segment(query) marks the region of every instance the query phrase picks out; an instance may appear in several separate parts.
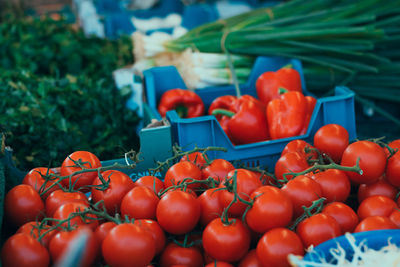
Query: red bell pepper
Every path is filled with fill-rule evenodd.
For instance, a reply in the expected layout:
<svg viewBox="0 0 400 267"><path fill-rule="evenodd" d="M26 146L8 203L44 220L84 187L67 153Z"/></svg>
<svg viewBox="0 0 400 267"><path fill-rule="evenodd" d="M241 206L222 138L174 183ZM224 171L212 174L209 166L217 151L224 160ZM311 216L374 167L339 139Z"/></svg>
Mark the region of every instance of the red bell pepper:
<svg viewBox="0 0 400 267"><path fill-rule="evenodd" d="M222 104L218 106L217 104L211 105L209 110L209 114L216 115L220 122L223 122L222 127L234 145L253 143L269 139L265 105L253 97L248 95L245 95L239 98L233 97L222 97L224 101L217 98L213 103L222 103L227 104L226 100L228 99L232 100L230 105L225 106L225 108L222 108Z"/></svg>
<svg viewBox="0 0 400 267"><path fill-rule="evenodd" d="M166 116L166 112L175 109L181 118L190 118L202 116L204 113L205 108L202 99L195 93L193 91L181 89L173 89L167 91L162 95L158 106L158 110L162 117Z"/></svg>
<svg viewBox="0 0 400 267"><path fill-rule="evenodd" d="M300 135L302 135L306 133L308 129L309 123L315 107L317 101L314 97L310 96L305 96L306 104L306 112L305 119L304 123L303 128L300 133Z"/></svg>
<svg viewBox="0 0 400 267"><path fill-rule="evenodd" d="M272 100L280 98L279 89L283 88L289 91L295 91L302 92L301 79L300 74L296 70L289 67L284 67L275 72L270 71L264 73L257 79L256 84L256 89L258 98L266 105Z"/></svg>
<svg viewBox="0 0 400 267"><path fill-rule="evenodd" d="M269 102L267 108L267 117L268 121L269 133L272 139L276 139L295 136L300 134L300 132L303 128L306 112L306 101L304 96L302 93L295 91L289 91L281 95L280 99L275 99Z"/></svg>

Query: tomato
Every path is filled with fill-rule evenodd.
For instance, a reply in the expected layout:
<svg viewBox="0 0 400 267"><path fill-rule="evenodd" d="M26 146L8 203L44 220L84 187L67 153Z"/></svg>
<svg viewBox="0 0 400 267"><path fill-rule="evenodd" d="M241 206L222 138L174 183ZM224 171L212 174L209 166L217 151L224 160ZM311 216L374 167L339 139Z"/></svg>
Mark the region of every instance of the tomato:
<svg viewBox="0 0 400 267"><path fill-rule="evenodd" d="M250 171L257 176L260 181L261 181L262 185L276 185L277 183L274 177L266 173L255 171Z"/></svg>
<svg viewBox="0 0 400 267"><path fill-rule="evenodd" d="M53 230L49 231L50 230L50 226L46 225L40 225L40 222L35 221L31 221L31 222L26 223L19 228L16 233L24 233L32 236L33 238L38 239L41 235L46 234L41 238L40 242L44 247L48 248L49 243L53 236L58 232L57 230ZM39 226L41 227L39 230Z"/></svg>
<svg viewBox="0 0 400 267"><path fill-rule="evenodd" d="M203 257L201 253L197 248L193 247L189 247L185 248L178 245L171 241L166 247L162 253L160 259L160 267L170 267L174 265L182 265L188 267L203 267L204 265L203 261Z"/></svg>
<svg viewBox="0 0 400 267"><path fill-rule="evenodd" d="M4 211L6 218L16 226L20 226L28 222L42 219L45 212L44 204L37 191L30 185L20 184L11 189L6 195L4 201Z"/></svg>
<svg viewBox="0 0 400 267"><path fill-rule="evenodd" d="M135 186L144 186L149 188L150 189L151 189L157 194L163 190L164 190L164 182L154 176L144 176L135 181Z"/></svg>
<svg viewBox="0 0 400 267"><path fill-rule="evenodd" d="M82 227L75 230L69 231L60 231L51 239L49 247L49 251L51 255L53 262L55 262L63 257L64 252L69 248L73 241L84 233L86 233L88 236L87 240L85 244L84 249L81 265L79 265L83 267L88 266L92 266L98 254L99 248L99 244L97 239L95 235L91 229L87 227Z"/></svg>
<svg viewBox="0 0 400 267"><path fill-rule="evenodd" d="M281 154L281 156L282 156L290 152L296 152L303 156L307 159L311 159L315 160L318 159L318 155L314 147L305 141L300 139L296 139L291 141L286 145Z"/></svg>
<svg viewBox="0 0 400 267"><path fill-rule="evenodd" d="M207 162L206 158L208 157L201 152L194 152L192 153L191 153L182 157L180 161L189 161L193 163L199 168L201 169L204 168L207 163Z"/></svg>
<svg viewBox="0 0 400 267"><path fill-rule="evenodd" d="M398 140L395 140L389 143L388 146L398 151L400 150L400 139L396 139ZM385 147L384 149L387 156L388 158L390 155L390 154L387 148Z"/></svg>
<svg viewBox="0 0 400 267"><path fill-rule="evenodd" d="M389 218L399 229L400 227L400 210L397 209L395 210L390 214Z"/></svg>
<svg viewBox="0 0 400 267"><path fill-rule="evenodd" d="M59 220L64 220L68 218L72 213L81 212L88 208L88 205L86 204L81 203L77 202L72 202L61 205L55 212L54 211L53 218ZM68 227L68 225L73 226L79 227L80 226L88 226L94 230L96 229L99 223L95 215L91 214L89 214L85 216L90 218L88 218L83 220L80 216L76 216L69 220L69 224L66 222L62 223L61 226ZM53 225L55 225L59 223L56 221L52 221Z"/></svg>
<svg viewBox="0 0 400 267"><path fill-rule="evenodd" d="M159 200L158 196L154 192L154 191L146 187L142 186L138 186L129 191L123 198L121 204L121 213L123 217L128 216L129 218L140 219L156 219L156 210Z"/></svg>
<svg viewBox="0 0 400 267"><path fill-rule="evenodd" d="M398 207L395 201L387 197L383 196L371 196L362 201L359 206L357 212L359 219L362 220L368 217L375 216L382 216L387 217L391 214L394 209L398 208Z"/></svg>
<svg viewBox="0 0 400 267"><path fill-rule="evenodd" d="M91 190L93 203L96 203L100 201L104 201L104 205L108 213L112 215L120 212L120 208L121 202L124 196L134 187L134 183L129 176L119 171L113 170L107 170L101 174L105 181L109 183L107 189L103 190L97 190L94 186ZM97 186L101 186L103 184L99 177L96 177L93 182L93 185Z"/></svg>
<svg viewBox="0 0 400 267"><path fill-rule="evenodd" d="M297 227L296 232L298 234L306 248L312 245L316 246L323 242L341 235L341 229L339 224L334 218L329 215L320 213L312 216L306 219L299 223Z"/></svg>
<svg viewBox="0 0 400 267"><path fill-rule="evenodd" d="M358 232L370 231L375 230L394 229L398 229L398 228L388 217L378 216L372 216L364 219L357 225L354 231L355 233Z"/></svg>
<svg viewBox="0 0 400 267"><path fill-rule="evenodd" d="M220 191L216 190L218 189L216 188L213 189L209 189L203 192L198 198L199 204L200 202L201 210L200 223L204 226L205 226L211 221L216 218L220 217L223 211L223 209L219 201L219 195Z"/></svg>
<svg viewBox="0 0 400 267"><path fill-rule="evenodd" d="M387 162L386 175L387 181L392 185L396 187L400 187L400 152L398 152L393 155L393 156L389 158Z"/></svg>
<svg viewBox="0 0 400 267"><path fill-rule="evenodd" d="M251 198L253 199L258 196L254 201L253 205L248 211L246 215L246 222L249 228L259 233L264 233L269 230L273 228L280 227L285 227L291 222L293 214L293 205L289 197L283 191L278 188L271 186L263 186L251 193Z"/></svg>
<svg viewBox="0 0 400 267"><path fill-rule="evenodd" d="M108 265L113 266L141 267L149 265L155 255L155 243L154 239L150 233L139 226L128 223L118 225L111 230L103 241L102 248L103 257Z"/></svg>
<svg viewBox="0 0 400 267"><path fill-rule="evenodd" d="M107 222L100 224L95 230L95 232L94 232L99 244L101 245L106 236L117 224L113 222Z"/></svg>
<svg viewBox="0 0 400 267"><path fill-rule="evenodd" d="M50 257L48 252L46 248L40 244L37 240L30 235L23 233L18 233L8 238L4 244L1 251L1 260L2 266L7 267L21 267L30 266L41 267L45 267L49 266L50 262Z"/></svg>
<svg viewBox="0 0 400 267"><path fill-rule="evenodd" d="M206 253L207 253L213 258L219 261L235 262L239 260L246 254L249 249L250 245L250 232L239 219L230 219L231 224L225 225L219 217L210 222L206 227L203 232L202 240L203 242L203 247Z"/></svg>
<svg viewBox="0 0 400 267"><path fill-rule="evenodd" d="M235 168L229 161L222 159L216 159L212 161L210 165L206 166L202 171L202 179L204 180L208 178L208 177L212 177L214 179L219 182L223 182L227 176L229 172L235 169Z"/></svg>
<svg viewBox="0 0 400 267"><path fill-rule="evenodd" d="M201 171L195 164L189 161L183 161L175 164L168 169L165 175L164 184L166 188L167 188L173 185L177 185L181 183L184 179L190 178L194 180L202 180L202 176ZM187 186L189 187L187 188L194 189L202 187L198 184L192 184Z"/></svg>
<svg viewBox="0 0 400 267"><path fill-rule="evenodd" d="M232 178L236 174L236 192L243 200L248 201L250 200L249 197L253 191L262 186L261 182L257 175L248 170L244 169L237 169L228 173L227 179ZM219 202L224 210L234 199L233 186L233 180L229 180L219 186L221 188L226 186L227 190L221 190L219 193ZM241 216L246 209L247 205L239 200L236 200L233 205L229 209L229 213L233 216Z"/></svg>
<svg viewBox="0 0 400 267"><path fill-rule="evenodd" d="M166 193L164 197L162 197L157 206L156 213L157 220L162 228L166 231L170 233L178 235L180 234L184 234L192 230L196 225L199 220L201 211L200 208L200 204L196 198L189 193L177 190L178 191L171 191Z"/></svg>
<svg viewBox="0 0 400 267"><path fill-rule="evenodd" d="M397 189L386 181L382 176L379 180L373 183L369 184L361 184L358 188L358 202L360 203L365 199L368 197L373 196L385 196L394 200L395 200L395 198L397 193Z"/></svg>
<svg viewBox="0 0 400 267"><path fill-rule="evenodd" d="M262 267L262 265L260 261L257 256L256 249L251 249L240 261L238 267Z"/></svg>
<svg viewBox="0 0 400 267"><path fill-rule="evenodd" d="M376 181L381 177L385 170L386 164L386 156L384 151L382 147L377 144L370 141L358 141L349 145L345 150L342 157L341 164L343 166L355 166L358 158L359 158L359 165L362 171L362 175L358 173L354 172L347 171L346 173L353 184L367 184L372 183Z"/></svg>
<svg viewBox="0 0 400 267"><path fill-rule="evenodd" d="M327 124L319 129L314 136L314 145L320 152L328 155L331 159L337 163L341 162L342 155L345 150L349 144L349 135L347 130L343 126L336 124Z"/></svg>
<svg viewBox="0 0 400 267"><path fill-rule="evenodd" d="M226 262L220 261L215 261L211 263L210 263L204 266L207 267L235 267L231 264Z"/></svg>
<svg viewBox="0 0 400 267"><path fill-rule="evenodd" d="M275 165L275 175L278 180L282 182L284 181L284 176L282 175L288 173L292 172L296 172L295 173L303 171L309 168L306 158L297 152L288 152L279 158ZM292 179L293 175L286 175L286 179L288 180Z"/></svg>
<svg viewBox="0 0 400 267"><path fill-rule="evenodd" d="M51 174L55 174L54 173L51 169L43 167L37 167L39 168L35 168L28 172L24 178L22 182L22 184L26 184L32 186L39 194L45 190L47 190L47 192L43 194L42 199L46 199L52 192L59 189L59 185L52 186L55 182L52 180L57 178L51 177ZM42 187L46 181L46 184L43 189ZM52 187L50 188L51 185Z"/></svg>
<svg viewBox="0 0 400 267"><path fill-rule="evenodd" d="M356 214L352 208L345 204L341 202L333 202L326 205L322 211L323 214L326 214L332 216L338 223L340 227L343 234L347 233L348 232L352 233L357 225L359 221L357 214Z"/></svg>
<svg viewBox="0 0 400 267"><path fill-rule="evenodd" d="M306 176L301 175L294 178L287 183L281 189L290 199L293 205L293 215L295 219L304 213L303 206L307 207L311 206L313 201L318 200L322 195L322 191L321 187L317 182Z"/></svg>
<svg viewBox="0 0 400 267"><path fill-rule="evenodd" d="M61 190L57 190L53 192L52 192L46 200L45 206L46 208L46 214L48 217L52 217L54 213L61 205L72 202L76 202L84 204L89 205L89 202L85 194L81 192L65 192Z"/></svg>
<svg viewBox="0 0 400 267"><path fill-rule="evenodd" d="M70 176L75 172L79 171L83 169L96 169L101 167L101 162L93 153L85 151L76 151L69 155L63 162L60 171L60 176ZM70 182L74 189L80 189L81 187L91 185L93 181L97 176L97 171L84 173L73 175L69 180L69 178L62 180L62 184L67 188L70 188ZM82 188L82 191L87 192L91 189L88 188Z"/></svg>
<svg viewBox="0 0 400 267"><path fill-rule="evenodd" d="M257 245L256 252L259 260L264 267L290 267L290 265L287 258L289 254L300 255L300 256L304 255L304 248L301 240L297 234L290 230L285 228L275 228L265 233L258 243Z"/></svg>
<svg viewBox="0 0 400 267"><path fill-rule="evenodd" d="M322 191L322 197L326 198L326 202L330 203L335 201L344 202L346 201L350 194L351 189L351 185L348 177L345 172L340 170L334 169L329 169L324 171L315 173L312 177L321 187Z"/></svg>
<svg viewBox="0 0 400 267"><path fill-rule="evenodd" d="M164 232L160 226L157 221L152 220L144 219L134 220L134 225L136 225L149 232L155 241L155 254L157 255L161 253L164 249L166 244L166 237Z"/></svg>

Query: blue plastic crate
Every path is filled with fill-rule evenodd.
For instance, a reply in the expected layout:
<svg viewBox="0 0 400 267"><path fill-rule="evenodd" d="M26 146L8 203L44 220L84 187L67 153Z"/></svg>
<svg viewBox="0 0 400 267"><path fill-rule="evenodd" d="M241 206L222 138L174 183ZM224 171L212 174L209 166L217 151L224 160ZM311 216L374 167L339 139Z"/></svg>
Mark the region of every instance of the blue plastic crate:
<svg viewBox="0 0 400 267"><path fill-rule="evenodd" d="M277 1L270 1L260 2L256 0L239 0L219 1L209 1L206 3L188 5L184 6L180 0L167 0L161 1L160 5L154 8L145 10L139 10L129 11L122 7L125 1L115 1L112 5L109 0L99 0L97 3L97 9L99 13L104 15L104 26L106 37L112 39L116 38L122 34L132 34L136 29L130 20L133 17L144 19L149 19L155 17L163 18L172 13L181 14L182 18L181 26L189 30L206 23L212 22L218 19L227 17L251 10L253 8L260 6L269 6L277 4ZM169 33L173 33L173 28L160 28L146 32L147 35L155 31L161 31ZM222 3L227 6L221 6ZM108 9L111 11L104 12Z"/></svg>
<svg viewBox="0 0 400 267"><path fill-rule="evenodd" d="M318 99L306 134L294 137L235 146L231 142L214 116L204 116L188 119L179 117L175 111L169 111L166 116L172 125L172 140L185 150L191 149L196 145L200 147L217 146L227 148L228 152L210 152L209 157L214 158L222 158L232 161L239 160L250 166L256 166L260 165L272 168L286 145L290 141L298 138L311 142L315 133L321 126L332 123L340 124L348 130L350 139L354 140L356 136L354 105L354 93L346 87L336 87L334 96L327 97ZM156 119L162 119L157 110L157 104L162 94L169 89L178 88L187 88L175 67L170 66L153 68L144 72L144 79L148 104ZM298 60L273 57L258 57L254 65L251 74L247 83L240 85L242 94L256 95L255 83L259 75L267 71L275 71L290 63L301 75L304 94L310 95L306 89L301 64ZM200 89L196 91L204 102L207 110L212 101L216 98L223 95L235 95L234 85L211 87Z"/></svg>
<svg viewBox="0 0 400 267"><path fill-rule="evenodd" d="M171 125L167 124L166 125L153 128L142 129L139 134L140 140L139 162L134 169L129 169L123 168L121 169L115 168L115 170L119 170L131 177L131 179L135 181L142 176L150 175L149 168L155 168L157 160L161 162L173 156L171 130ZM21 170L16 167L12 159L12 150L6 148L5 159L5 163L7 168L8 174L20 181L19 183L21 183L28 170ZM101 160L102 166L109 166L118 163L122 165L127 165L125 158L121 158L119 159L114 159L102 161ZM166 170L153 174L155 176L163 180ZM133 163L128 159L129 164ZM67 153L72 153L72 151L66 152Z"/></svg>

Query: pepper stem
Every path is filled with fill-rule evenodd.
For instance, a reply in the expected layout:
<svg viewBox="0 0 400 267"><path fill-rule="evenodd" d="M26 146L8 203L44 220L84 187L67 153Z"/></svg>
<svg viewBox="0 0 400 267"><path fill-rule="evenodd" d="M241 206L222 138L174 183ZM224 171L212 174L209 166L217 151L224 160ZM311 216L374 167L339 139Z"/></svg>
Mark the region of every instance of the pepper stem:
<svg viewBox="0 0 400 267"><path fill-rule="evenodd" d="M281 95L285 93L289 92L289 90L285 88L281 87L279 87L278 91L279 95Z"/></svg>
<svg viewBox="0 0 400 267"><path fill-rule="evenodd" d="M180 118L186 118L188 114L188 109L187 107L182 105L178 105L175 109L175 110Z"/></svg>
<svg viewBox="0 0 400 267"><path fill-rule="evenodd" d="M215 109L212 111L212 115L217 116L217 115L221 115L226 116L230 118L234 116L236 113L233 112L225 109Z"/></svg>
<svg viewBox="0 0 400 267"><path fill-rule="evenodd" d="M289 63L285 65L280 69L287 68L291 68L289 69L293 68L293 65L291 63Z"/></svg>

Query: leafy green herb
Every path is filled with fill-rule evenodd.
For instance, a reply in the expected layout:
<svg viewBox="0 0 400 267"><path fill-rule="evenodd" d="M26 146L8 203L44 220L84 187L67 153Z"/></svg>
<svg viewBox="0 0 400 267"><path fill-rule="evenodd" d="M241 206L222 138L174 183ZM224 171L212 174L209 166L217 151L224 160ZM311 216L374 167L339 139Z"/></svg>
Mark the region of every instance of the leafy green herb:
<svg viewBox="0 0 400 267"><path fill-rule="evenodd" d="M25 18L21 19L7 18L0 26L0 124L9 132L5 143L14 149L15 158L20 167L27 169L39 166L46 166L51 162L53 167L59 165L66 156L76 150L87 150L93 152L103 160L121 157L125 150L138 148L138 138L135 132L135 127L139 119L136 113L125 108L126 97L115 86L112 77L112 71L133 61L130 52L132 48L129 37L114 41L85 37L83 33L74 29L64 21L56 21L46 18Z"/></svg>

